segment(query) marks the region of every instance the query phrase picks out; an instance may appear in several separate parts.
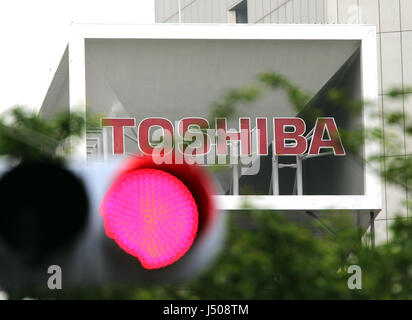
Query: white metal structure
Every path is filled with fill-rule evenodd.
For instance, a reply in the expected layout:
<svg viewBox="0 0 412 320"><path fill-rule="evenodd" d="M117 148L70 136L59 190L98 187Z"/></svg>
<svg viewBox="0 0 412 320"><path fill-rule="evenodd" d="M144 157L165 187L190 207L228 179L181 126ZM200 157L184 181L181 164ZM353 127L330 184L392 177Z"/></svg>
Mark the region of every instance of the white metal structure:
<svg viewBox="0 0 412 320"><path fill-rule="evenodd" d="M70 101L70 110L82 111L85 115L86 109L85 39L216 39L259 40L359 40L361 44L361 84L362 98L367 101L376 102L378 89L377 78L377 70L376 33L375 26L363 25L234 25L194 24L178 25L174 24L162 25L113 25L79 24L73 26L73 32L69 43ZM248 206L262 209L279 210L302 210L307 211L330 210L351 210L371 212L379 212L382 207L381 191L378 168L365 163L364 178L364 195L358 195L252 195L222 195L216 196L220 209L231 210L244 208ZM379 121L368 114L374 110L364 111L362 122L365 128L372 128L379 127ZM364 157L379 153L379 144L364 144ZM77 155L82 159L86 160L86 135Z"/></svg>

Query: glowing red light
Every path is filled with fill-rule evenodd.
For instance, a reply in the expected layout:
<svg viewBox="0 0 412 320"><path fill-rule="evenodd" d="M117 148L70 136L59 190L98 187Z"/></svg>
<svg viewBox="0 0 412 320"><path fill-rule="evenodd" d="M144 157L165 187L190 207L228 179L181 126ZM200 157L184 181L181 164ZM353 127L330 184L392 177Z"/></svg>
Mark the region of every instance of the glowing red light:
<svg viewBox="0 0 412 320"><path fill-rule="evenodd" d="M121 248L130 254L138 258L142 265L148 269L155 269L167 266L177 261L189 250L195 238L198 228L198 221L199 217L197 205L189 189L177 178L171 174L161 170L145 168L127 172L121 175L114 183L106 195L101 210L104 220L105 229L108 236L114 239Z"/></svg>

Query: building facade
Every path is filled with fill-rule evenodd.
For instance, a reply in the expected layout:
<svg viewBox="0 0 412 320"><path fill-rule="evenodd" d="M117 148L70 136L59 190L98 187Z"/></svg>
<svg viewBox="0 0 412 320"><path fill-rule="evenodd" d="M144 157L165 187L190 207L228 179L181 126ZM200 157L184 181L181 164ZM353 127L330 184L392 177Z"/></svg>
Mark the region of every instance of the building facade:
<svg viewBox="0 0 412 320"><path fill-rule="evenodd" d="M156 23L242 23L257 24L261 23L282 24L371 24L376 26L377 33L379 101L382 114L397 111L408 114L412 113L412 90L408 90L412 85L412 1L406 0L240 0L156 0ZM396 186L383 180L382 184L383 200L383 209L375 221L376 243L385 243L390 237L390 224L396 216L409 217L412 213L408 211L407 203L412 199L412 192L408 192L410 183L406 180L404 186ZM405 125L398 130L390 130L382 121L382 128L385 136L396 135L402 144L395 148L383 148L383 153L386 159L397 156L412 157L412 141L405 133ZM391 99L388 94L392 88L403 88L406 93L399 99Z"/></svg>
<svg viewBox="0 0 412 320"><path fill-rule="evenodd" d="M309 226L315 236L331 232L321 221L328 216L347 213L353 225L365 230L371 225L382 208L380 180L376 173L354 152L336 154L327 149L320 157L299 153L286 155L274 150L274 118L299 118L305 121L305 139L309 139L317 122L312 116L314 112L304 112L310 101L341 130L379 125L377 119L346 112L338 107L333 109L325 94L332 88L343 88L354 99L377 100L377 61L375 31L374 26L322 25L293 25L179 24L159 24L76 24L72 26L73 35L60 62L40 111L41 115L48 118L60 111L97 113L101 124L90 130L75 144L81 162L88 160L82 167L91 201L89 232L85 233L84 243L93 243L99 253L103 224L98 208L106 191L123 160L144 150L140 143L155 146L147 139L166 124L175 137L179 135L181 120L195 118L212 121L221 116L213 114L215 103L231 89L249 85L259 73L275 70L309 94L297 109L284 90L267 90L261 97L246 108L237 108L237 117L227 117L227 128L239 129L240 125L238 116L251 123L250 129L256 128L258 119L267 119L267 151L259 152L253 151L253 132L247 134L252 141L252 153L247 155L249 163L225 162L233 157L222 156L224 161L216 164L215 147L206 156L211 156L213 168L210 172L218 182L212 193L216 206L223 213L216 215L223 222L206 238L213 240L223 236L225 211L234 216L241 229L254 229L253 218L245 208L245 204L263 210L277 210L296 223ZM81 277L89 270L94 274L88 280L99 282L105 274L119 276L129 274L116 267L105 266L99 274L94 266L102 264L96 259L82 261L88 268L78 268ZM231 20L245 21L248 13L244 13L232 15ZM365 157L371 153L371 144L361 144ZM155 144L165 138L165 131L160 130L160 134L152 139ZM205 254L199 250L199 256L192 256L198 265ZM89 246L80 246L81 254L88 255ZM120 133L116 121L125 124ZM161 121L149 126L147 120ZM235 146L229 141L228 148ZM238 138L229 139L236 143Z"/></svg>

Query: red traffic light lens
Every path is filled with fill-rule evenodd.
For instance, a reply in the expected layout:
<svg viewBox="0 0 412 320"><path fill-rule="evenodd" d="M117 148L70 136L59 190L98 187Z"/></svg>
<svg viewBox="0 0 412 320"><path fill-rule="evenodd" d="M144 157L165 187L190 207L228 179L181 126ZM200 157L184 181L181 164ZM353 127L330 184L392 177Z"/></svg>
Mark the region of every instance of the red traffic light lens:
<svg viewBox="0 0 412 320"><path fill-rule="evenodd" d="M142 265L148 269L155 269L167 266L177 261L189 250L196 236L199 222L199 214L195 199L185 184L173 175L162 170L146 168L126 172L119 176L112 185L105 197L101 210L104 220L105 229L108 236L114 239L119 246L128 253L138 258Z"/></svg>

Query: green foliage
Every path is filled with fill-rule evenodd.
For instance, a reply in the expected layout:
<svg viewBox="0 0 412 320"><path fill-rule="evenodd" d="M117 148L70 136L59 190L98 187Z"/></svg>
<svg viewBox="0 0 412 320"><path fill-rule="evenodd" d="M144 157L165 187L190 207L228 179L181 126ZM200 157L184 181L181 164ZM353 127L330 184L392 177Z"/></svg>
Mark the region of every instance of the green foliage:
<svg viewBox="0 0 412 320"><path fill-rule="evenodd" d="M324 299L337 298L350 295L343 274L338 272L340 259L337 246L329 240L316 238L306 229L285 221L280 215L274 212L252 210L251 215L257 220L258 230L248 232L232 227L226 250L217 263L209 272L189 285L190 290L195 298L210 299L224 299L228 297L238 299Z"/></svg>
<svg viewBox="0 0 412 320"><path fill-rule="evenodd" d="M405 181L412 181L412 173L410 167L410 160L402 157L396 157L392 159L386 159L386 164L382 163L385 159L379 154L372 155L367 159L363 159L363 144L378 142L390 154L402 154L404 134L412 135L412 120L410 115L397 111L382 113L376 110L376 105L368 101L354 99L345 89L333 88L324 93L328 107L343 111L352 117L360 117L366 108L373 108L370 116L379 119L383 117L384 127L363 128L362 126L349 128L339 128L340 137L347 152L358 155L363 161L380 162L383 177L395 183L405 185ZM303 90L291 82L283 75L273 71L262 73L257 76L257 83L251 84L239 89L233 89L212 106L211 118L218 117L236 118L238 108L246 104L250 106L261 97L266 90L280 90L286 93L289 101L300 117L311 123L315 122L316 118L325 116L324 112L311 101L312 94ZM412 92L412 88L408 87L402 89L394 88L389 91L388 97L394 99L401 99L407 92ZM400 179L401 175L405 179Z"/></svg>
<svg viewBox="0 0 412 320"><path fill-rule="evenodd" d="M349 222L344 213L334 219L325 220L335 234L327 233L320 237L315 237L308 229L288 221L277 212L251 210L246 213L252 216L256 222L257 230L240 230L232 218L230 222L229 237L225 247L217 260L206 272L186 283L179 284L126 286L106 286L99 288L66 289L59 291L33 291L32 295L40 298L115 299L412 299L412 220L398 219L393 226L393 238L387 245L380 246L375 249L361 245L361 231L348 226ZM347 271L347 267L353 264L360 266L362 270L362 290L348 289L348 280L351 275ZM19 298L22 294L16 293L11 298Z"/></svg>
<svg viewBox="0 0 412 320"><path fill-rule="evenodd" d="M361 246L360 237L362 233L352 227L342 228L342 221L335 223L335 228L339 229L334 238L315 238L307 231L294 225L290 225L273 213L251 210L259 225L258 231L254 233L232 229L227 249L213 268L205 275L188 286L192 298L271 298L287 299L292 298L305 298L328 299L332 298L405 299L412 299L412 219L397 219L392 228L392 237L388 244L372 249L367 246ZM371 116L382 117L385 124L385 132L379 127L368 129L360 128L340 129L341 137L346 149L362 158L362 143L376 142L380 143L388 150L399 148L403 135L403 126L407 135L412 135L412 122L409 115L402 112L385 112L384 114L374 111ZM290 102L305 120L323 115L310 101L310 94L301 90L282 75L275 72L268 72L258 76L260 92L268 88L272 90L282 90L286 92ZM412 158L403 156L385 158L379 153L364 161L381 162L382 179L409 188L412 177ZM345 90L334 88L325 93L329 106L335 108L340 108L352 116L360 116L365 109L375 107L369 101L354 100ZM364 273L362 290L349 290L346 283L348 276L345 271L349 264L360 265ZM232 100L229 108L224 101L214 106L224 109L227 116L236 116L236 101ZM412 88L402 89L393 88L388 95L391 99L401 99L406 92L410 92ZM253 97L255 102L262 94Z"/></svg>
<svg viewBox="0 0 412 320"><path fill-rule="evenodd" d="M273 90L277 90L279 89L284 90L287 94L289 100L294 107L299 112L307 105L310 100L311 95L292 83L283 75L275 72L267 72L258 75L258 80L263 84L267 86Z"/></svg>
<svg viewBox="0 0 412 320"><path fill-rule="evenodd" d="M392 233L392 238L388 244L377 247L376 251L370 250L362 250L359 254L358 258L360 265L364 266L364 287L370 299L412 299L412 220L398 218L391 227Z"/></svg>
<svg viewBox="0 0 412 320"><path fill-rule="evenodd" d="M26 111L21 107L16 107L4 114L0 118L0 155L7 156L22 160L48 160L53 159L58 160L62 160L65 154L69 153L68 140L71 137L79 136L84 132L85 124L85 120L80 114L74 113L65 113L59 114L50 120L42 118L36 114Z"/></svg>
<svg viewBox="0 0 412 320"><path fill-rule="evenodd" d="M275 91L281 91L287 94L289 103L299 116L308 122L314 124L317 118L324 116L324 112L311 100L313 94L305 91L295 84L291 82L283 75L273 71L261 73L257 77L257 82L238 89L233 89L213 104L210 118L210 122L213 127L214 119L220 117L233 118L237 116L239 108L245 105L252 107L255 102L268 90ZM361 113L366 102L353 99L348 92L342 89L332 88L324 94L331 108L340 109L353 115L359 116ZM346 130L340 127L342 141L348 151L355 153L359 152L361 146L365 135L363 128Z"/></svg>
<svg viewBox="0 0 412 320"><path fill-rule="evenodd" d="M250 215L256 223L256 230L240 230L234 220L230 220L229 236L223 250L216 261L206 272L186 283L130 287L82 288L78 290L65 289L59 292L46 291L32 293L35 297L72 298L165 299L412 299L412 219L398 218L391 228L392 236L387 244L372 248L362 244L361 239L363 232L349 225L344 213L337 213L336 218L324 222L333 233L324 233L321 237L313 235L311 230L287 221L279 213L249 209L246 214ZM58 148L69 136L81 134L82 119L66 115L49 122L32 115L27 115L16 109L12 114L12 122L4 117L0 120L0 154L6 154L21 158L33 158L54 156ZM318 117L322 114L310 101L311 95L290 82L282 75L271 71L258 76L257 83L238 89L233 89L213 105L211 118L236 116L239 107L251 106L266 90L282 90L286 92L290 102L303 117ZM407 115L398 112L384 113L385 132L379 128L363 131L362 127L351 130L340 130L345 147L357 152L356 145L364 141L380 142L388 148L398 145L400 136L388 134L391 127L406 127L405 134L412 134L412 123ZM412 177L412 158L403 156L384 158L379 154L365 160L384 163L382 177L387 181L407 187ZM331 107L343 108L350 114L359 115L370 103L351 99L348 93L338 89L332 89L325 93ZM348 278L347 267L353 263L362 267L362 290L350 290L347 285ZM389 92L391 98L401 98L406 90L394 89Z"/></svg>
<svg viewBox="0 0 412 320"><path fill-rule="evenodd" d="M258 86L254 85L250 85L243 88L237 89L232 89L218 101L213 104L212 110L209 121L211 127L214 128L216 118L230 118L234 117L237 113L237 108L241 105L247 105L251 103L261 96L261 90Z"/></svg>
<svg viewBox="0 0 412 320"><path fill-rule="evenodd" d="M392 98L402 98L403 96L404 95L412 92L412 87L400 88L395 87L395 88L390 89L387 95Z"/></svg>

